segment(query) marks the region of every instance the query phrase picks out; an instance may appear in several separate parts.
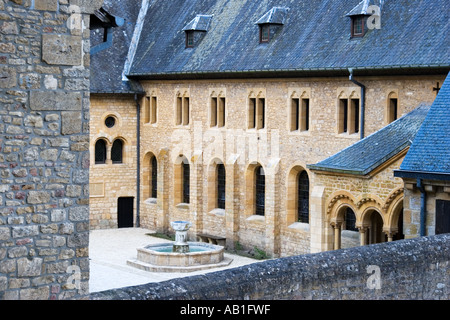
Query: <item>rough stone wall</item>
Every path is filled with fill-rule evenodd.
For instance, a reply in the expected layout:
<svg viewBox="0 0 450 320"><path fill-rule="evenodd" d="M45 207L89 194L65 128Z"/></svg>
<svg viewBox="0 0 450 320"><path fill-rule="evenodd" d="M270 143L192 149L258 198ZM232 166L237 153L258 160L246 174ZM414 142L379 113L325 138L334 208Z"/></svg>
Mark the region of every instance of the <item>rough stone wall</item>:
<svg viewBox="0 0 450 320"><path fill-rule="evenodd" d="M89 225L89 133L89 14L101 6L102 0L0 0L0 198L0 299L38 300L45 299L82 299L88 297L89 262L88 255Z"/></svg>
<svg viewBox="0 0 450 320"><path fill-rule="evenodd" d="M450 234L437 236L420 238L320 253L271 260L238 268L191 277L133 287L111 290L92 294L90 299L97 300L234 300L265 300L275 299L300 300L448 300L450 296Z"/></svg>

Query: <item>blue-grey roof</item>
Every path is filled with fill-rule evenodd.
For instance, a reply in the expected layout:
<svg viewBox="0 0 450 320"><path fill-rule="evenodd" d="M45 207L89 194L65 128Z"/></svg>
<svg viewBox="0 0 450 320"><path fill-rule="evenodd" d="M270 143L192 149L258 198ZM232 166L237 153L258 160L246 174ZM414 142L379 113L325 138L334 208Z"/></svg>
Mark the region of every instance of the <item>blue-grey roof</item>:
<svg viewBox="0 0 450 320"><path fill-rule="evenodd" d="M430 107L425 105L421 105L416 109L380 130L361 140L351 146L328 158L316 164L307 166L312 170L343 173L359 175L367 175L375 169L408 148L411 144L415 137L427 114Z"/></svg>
<svg viewBox="0 0 450 320"><path fill-rule="evenodd" d="M267 0L263 1L245 0L154 0L148 10L137 50L129 75L150 78L175 75L222 75L242 73L286 72L337 71L343 72L350 68L357 70L392 69L405 70L441 67L445 75L450 69L448 28L449 22L448 0L384 0L381 15L381 29L370 30L363 38L350 38L350 13L354 10L365 10L360 0L320 0L310 1L288 0ZM269 43L260 43L258 21L274 7L289 8L283 22ZM183 28L199 14L213 15L207 33L194 48L186 48Z"/></svg>
<svg viewBox="0 0 450 320"><path fill-rule="evenodd" d="M140 9L140 1L118 0L105 0L102 7L111 15L125 19L124 25L112 28L113 36L113 40L110 47L99 52L91 55L91 93L131 93L143 91L140 84L134 81L123 81L122 75L133 35L137 19ZM103 29L91 30L91 47L103 41Z"/></svg>
<svg viewBox="0 0 450 320"><path fill-rule="evenodd" d="M432 173L441 173L450 174L450 76L447 77L424 122L417 135L400 168L401 171L423 172Z"/></svg>

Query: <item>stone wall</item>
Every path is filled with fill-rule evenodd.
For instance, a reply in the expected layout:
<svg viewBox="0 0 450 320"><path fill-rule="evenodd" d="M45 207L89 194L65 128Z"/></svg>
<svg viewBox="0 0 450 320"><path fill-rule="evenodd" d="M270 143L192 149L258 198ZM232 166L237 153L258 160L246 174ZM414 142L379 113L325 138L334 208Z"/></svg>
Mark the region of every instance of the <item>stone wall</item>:
<svg viewBox="0 0 450 320"><path fill-rule="evenodd" d="M89 82L89 14L101 6L102 0L0 0L0 180L0 299L28 300L47 299L82 299L88 297L89 261L88 255L89 225Z"/></svg>
<svg viewBox="0 0 450 320"><path fill-rule="evenodd" d="M262 300L266 299L307 300L323 299L332 300L416 300L427 299L448 300L450 296L450 234L437 236L418 238L374 245L277 259L204 275L178 279L165 282L112 290L91 294L92 300L199 300Z"/></svg>

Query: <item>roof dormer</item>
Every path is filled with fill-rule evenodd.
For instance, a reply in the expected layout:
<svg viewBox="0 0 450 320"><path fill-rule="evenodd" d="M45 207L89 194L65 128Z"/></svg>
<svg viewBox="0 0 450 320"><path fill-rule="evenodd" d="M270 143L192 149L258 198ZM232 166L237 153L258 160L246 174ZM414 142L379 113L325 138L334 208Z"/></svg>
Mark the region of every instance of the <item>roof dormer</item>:
<svg viewBox="0 0 450 320"><path fill-rule="evenodd" d="M183 29L186 35L186 48L190 48L194 47L198 43L208 30L211 20L213 16L211 15L197 15L194 19L189 22Z"/></svg>
<svg viewBox="0 0 450 320"><path fill-rule="evenodd" d="M270 41L276 33L284 24L287 13L289 9L284 7L274 7L261 17L256 23L259 27L260 33L260 43L266 43Z"/></svg>
<svg viewBox="0 0 450 320"><path fill-rule="evenodd" d="M351 17L351 38L355 38L362 37L366 34L369 28L368 23L368 19L375 14L378 13L378 20L383 5L385 0L363 0L345 16Z"/></svg>

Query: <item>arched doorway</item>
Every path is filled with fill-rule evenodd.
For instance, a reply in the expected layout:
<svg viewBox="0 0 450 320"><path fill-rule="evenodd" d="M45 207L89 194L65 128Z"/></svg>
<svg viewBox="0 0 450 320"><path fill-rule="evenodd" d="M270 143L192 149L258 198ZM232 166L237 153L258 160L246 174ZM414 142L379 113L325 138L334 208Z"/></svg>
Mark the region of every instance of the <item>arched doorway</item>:
<svg viewBox="0 0 450 320"><path fill-rule="evenodd" d="M371 211L367 213L367 218L366 218L369 223L369 225L367 235L367 239L366 243L369 244L373 244L385 242L387 241L386 235L383 231L383 219L379 212L375 210L371 210Z"/></svg>

